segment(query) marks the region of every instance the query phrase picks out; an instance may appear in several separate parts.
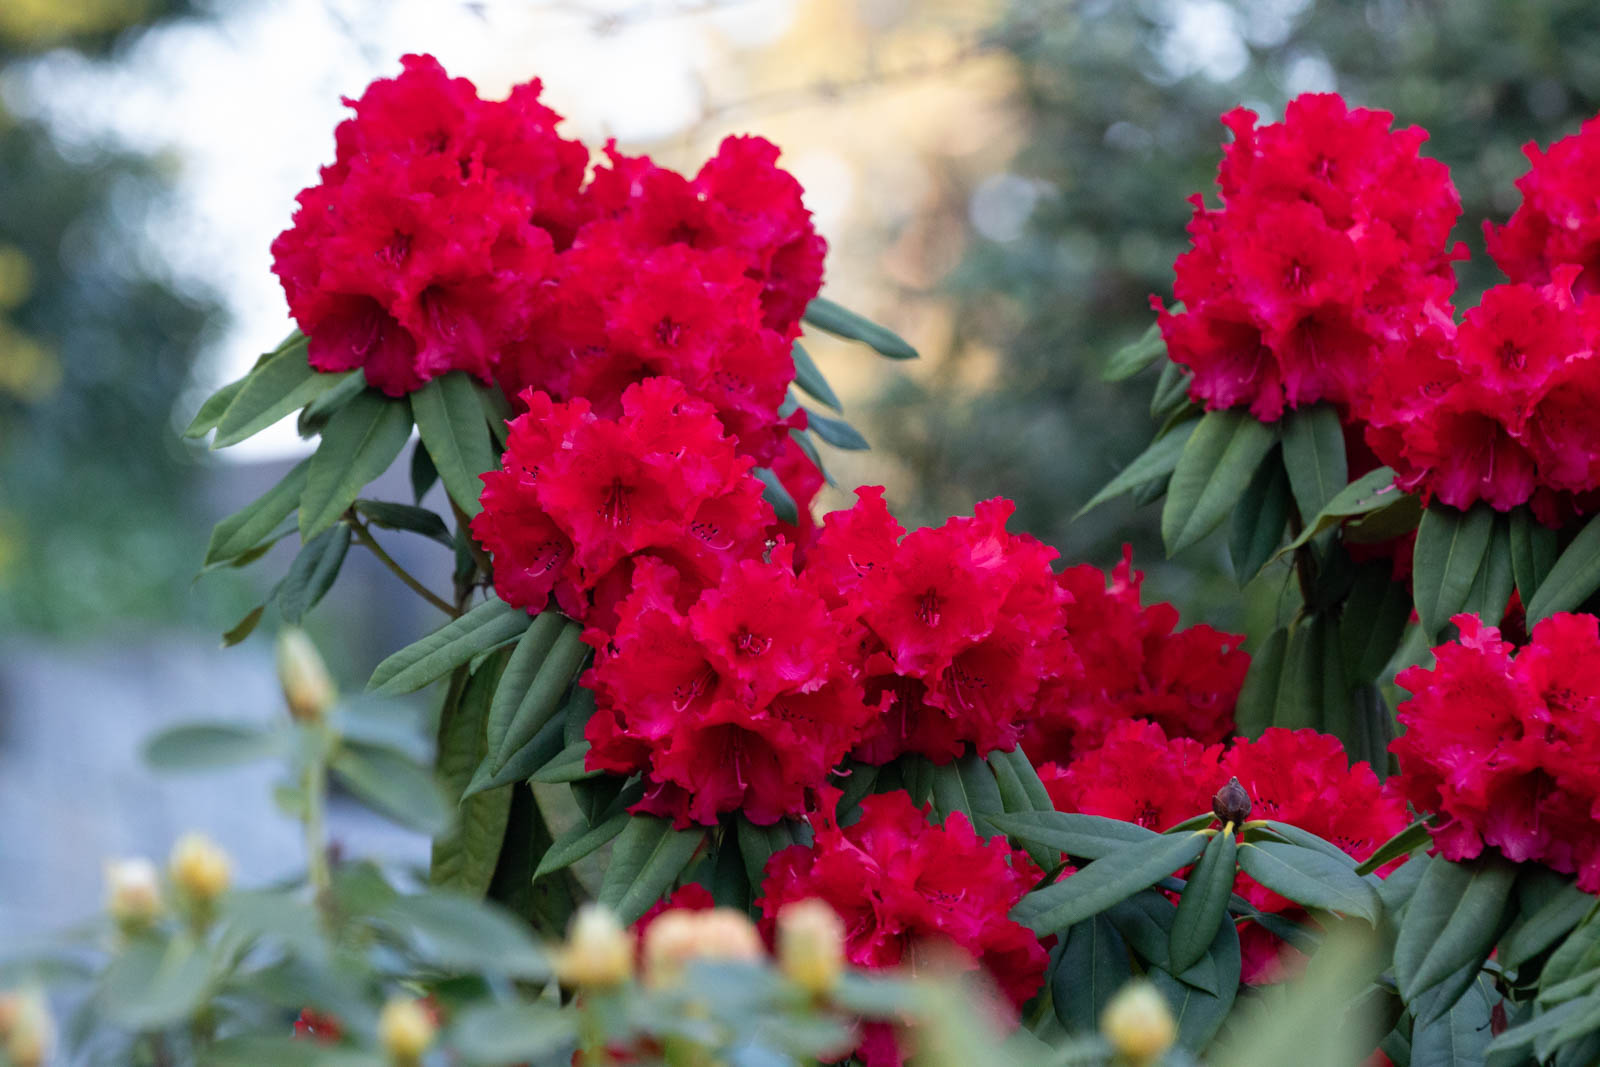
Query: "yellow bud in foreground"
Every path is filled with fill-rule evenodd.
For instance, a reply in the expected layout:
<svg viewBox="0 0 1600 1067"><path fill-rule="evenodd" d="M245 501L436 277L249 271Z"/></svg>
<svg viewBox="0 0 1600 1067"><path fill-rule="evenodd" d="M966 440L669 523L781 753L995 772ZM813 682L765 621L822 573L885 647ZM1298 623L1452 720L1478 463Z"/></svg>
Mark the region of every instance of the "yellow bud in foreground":
<svg viewBox="0 0 1600 1067"><path fill-rule="evenodd" d="M596 904L585 904L576 914L566 943L555 952L554 964L559 980L566 986L601 988L619 985L632 975L634 960L634 938L631 932L624 929L610 910Z"/></svg>
<svg viewBox="0 0 1600 1067"><path fill-rule="evenodd" d="M1177 1039L1176 1025L1166 1000L1155 986L1145 981L1132 981L1125 985L1107 1004L1100 1021L1102 1031L1119 1055L1137 1064L1152 1063L1168 1050Z"/></svg>
<svg viewBox="0 0 1600 1067"><path fill-rule="evenodd" d="M104 868L107 887L107 911L116 922L125 926L142 926L152 921L162 910L158 871L152 862L142 857L107 861Z"/></svg>
<svg viewBox="0 0 1600 1067"><path fill-rule="evenodd" d="M825 994L836 985L842 973L844 962L844 926L836 912L824 901L813 898L792 903L782 908L777 919L777 950L781 969L790 980L814 995Z"/></svg>
<svg viewBox="0 0 1600 1067"><path fill-rule="evenodd" d="M438 1028L429 1012L415 998L399 997L388 1001L381 1012L378 1025L378 1036L383 1049L396 1064L414 1064L433 1042Z"/></svg>
<svg viewBox="0 0 1600 1067"><path fill-rule="evenodd" d="M192 832L180 837L173 849L169 862L169 874L180 890L198 902L208 903L226 891L231 883L232 873L231 861L224 851L204 835Z"/></svg>
<svg viewBox="0 0 1600 1067"><path fill-rule="evenodd" d="M276 648L276 660L278 675L292 717L301 722L317 722L325 717L337 700L337 689L318 651L303 631L295 627L288 627L279 632Z"/></svg>
<svg viewBox="0 0 1600 1067"><path fill-rule="evenodd" d="M43 996L35 990L0 993L0 1047L15 1067L39 1067L47 1061L55 1043L55 1026Z"/></svg>
<svg viewBox="0 0 1600 1067"><path fill-rule="evenodd" d="M692 959L750 960L762 958L764 951L759 935L747 915L732 908L719 907L707 910L694 911L685 909L670 910L657 917L647 928L644 945L645 969L649 984L659 987L669 986L680 980L686 963Z"/></svg>

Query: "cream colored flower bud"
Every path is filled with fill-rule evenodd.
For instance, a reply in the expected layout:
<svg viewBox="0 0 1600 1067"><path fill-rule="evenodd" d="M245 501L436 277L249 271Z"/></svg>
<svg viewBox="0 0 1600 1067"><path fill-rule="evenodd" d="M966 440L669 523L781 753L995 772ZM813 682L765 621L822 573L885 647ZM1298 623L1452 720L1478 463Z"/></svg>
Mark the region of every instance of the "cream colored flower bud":
<svg viewBox="0 0 1600 1067"><path fill-rule="evenodd" d="M313 722L322 720L337 701L337 689L317 649L300 628L288 627L279 632L276 648L277 671L291 715L298 721Z"/></svg>
<svg viewBox="0 0 1600 1067"><path fill-rule="evenodd" d="M160 914L162 906L158 872L151 860L141 857L107 861L104 868L107 887L107 911L116 922L125 926L143 926Z"/></svg>
<svg viewBox="0 0 1600 1067"><path fill-rule="evenodd" d="M404 1065L415 1064L433 1042L437 1032L437 1025L429 1011L415 998L397 997L388 1001L381 1012L378 1025L378 1034L381 1046L393 1063Z"/></svg>
<svg viewBox="0 0 1600 1067"><path fill-rule="evenodd" d="M824 901L814 898L791 903L780 911L777 920L777 951L782 972L793 982L814 995L824 994L833 989L842 974L844 963L844 926L836 912Z"/></svg>
<svg viewBox="0 0 1600 1067"><path fill-rule="evenodd" d="M56 1038L55 1026L44 997L36 990L0 993L0 1047L15 1067L41 1067L50 1057Z"/></svg>
<svg viewBox="0 0 1600 1067"><path fill-rule="evenodd" d="M755 927L744 913L730 907L696 911L684 909L667 911L655 919L646 930L644 949L645 969L649 984L658 987L670 986L681 979L685 965L691 959L749 960L762 958L763 946Z"/></svg>
<svg viewBox="0 0 1600 1067"><path fill-rule="evenodd" d="M564 985L581 987L602 988L618 985L626 981L633 972L635 944L633 934L622 927L614 914L608 909L592 903L580 908L574 919L566 943L557 950L554 962L557 975Z"/></svg>
<svg viewBox="0 0 1600 1067"><path fill-rule="evenodd" d="M1155 1062L1175 1043L1177 1035L1176 1025L1166 1000L1156 987L1145 981L1132 981L1125 985L1107 1004L1100 1021L1102 1032L1120 1056L1136 1064L1143 1065Z"/></svg>
<svg viewBox="0 0 1600 1067"><path fill-rule="evenodd" d="M204 835L192 832L182 836L174 846L169 862L169 873L175 885L185 894L197 902L208 903L224 893L231 885L232 867L230 859L222 849Z"/></svg>

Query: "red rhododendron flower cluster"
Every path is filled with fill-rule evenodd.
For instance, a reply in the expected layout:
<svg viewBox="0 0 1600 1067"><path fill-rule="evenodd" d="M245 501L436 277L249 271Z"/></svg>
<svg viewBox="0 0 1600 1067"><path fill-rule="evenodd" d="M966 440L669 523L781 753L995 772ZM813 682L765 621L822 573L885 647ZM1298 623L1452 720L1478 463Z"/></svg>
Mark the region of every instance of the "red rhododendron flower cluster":
<svg viewBox="0 0 1600 1067"><path fill-rule="evenodd" d="M949 814L943 826L933 826L902 791L865 797L858 822L842 829L829 814L830 804L810 818L816 834L812 846L795 845L774 854L767 864L761 900L764 927L769 936L780 910L790 902L816 897L830 904L844 922L847 962L870 970L911 964L921 947L952 946L989 973L1004 996L1018 1009L1040 989L1047 955L1034 933L1009 918L1009 911L1041 876L1025 853L1009 848L1003 836L986 840L978 836L962 813ZM901 1062L886 1033L870 1034L859 1053L870 1067Z"/></svg>
<svg viewBox="0 0 1600 1067"><path fill-rule="evenodd" d="M592 746L585 766L626 774L642 772L648 791L634 810L670 816L679 824L715 824L721 814L738 811L755 824L770 824L786 816L802 814L876 713L866 705L847 653L848 631L837 625L824 599L794 576L788 547L781 547L770 562L748 560L729 567L716 587L705 590L685 609L679 574L666 564L646 560L633 569L633 589L620 606L620 622L611 633L591 628L584 637L599 650L596 666L583 680L596 694L597 709L585 731Z"/></svg>
<svg viewBox="0 0 1600 1067"><path fill-rule="evenodd" d="M1144 573L1132 569L1131 548L1125 545L1123 558L1109 578L1091 564L1066 568L1057 579L1069 597L1063 612L1065 635L1082 665L1082 676L1046 688L1022 738L1026 749L1035 760L1066 762L1076 754L1098 748L1114 724L1136 717L1159 724L1169 737L1186 737L1213 744L1232 734L1234 707L1251 659L1241 648L1243 635L1226 634L1204 624L1177 631L1178 611L1166 602L1142 607L1140 589Z"/></svg>
<svg viewBox="0 0 1600 1067"><path fill-rule="evenodd" d="M1556 141L1544 152L1533 142L1523 148L1531 163L1530 171L1515 183L1524 196L1522 204L1503 227L1484 222L1488 253L1512 281L1535 284L1550 283L1560 265L1572 264L1581 268L1572 288L1582 298L1600 289L1600 116L1586 121L1577 134Z"/></svg>
<svg viewBox="0 0 1600 1067"><path fill-rule="evenodd" d="M1447 237L1460 212L1459 198L1442 163L1417 155L1426 133L1416 127L1395 131L1389 112L1348 108L1337 94L1306 94L1288 103L1284 121L1257 128L1255 114L1241 107L1221 119L1234 134L1217 173L1223 207L1208 209L1197 194L1191 225L1193 248L1177 259L1174 292L1186 308L1176 315L1162 310L1159 322L1172 359L1193 371L1190 397L1212 409L1246 406L1259 420L1275 421L1288 409L1324 400L1347 406L1357 400L1369 379L1381 345L1408 334L1425 307L1446 308L1455 286Z"/></svg>
<svg viewBox="0 0 1600 1067"><path fill-rule="evenodd" d="M1229 746L1206 745L1189 738L1168 738L1158 724L1125 720L1112 726L1101 748L1082 754L1064 767L1047 763L1038 771L1057 809L1130 821L1160 831L1210 809L1212 796L1232 777L1237 777L1253 799L1251 818L1270 819L1294 825L1334 843L1354 858L1363 859L1409 823L1405 806L1395 790L1385 786L1365 762L1351 765L1338 739L1314 730L1267 729L1257 741L1238 739ZM1240 930L1246 982L1271 982L1284 977L1282 942L1262 928L1246 923ZM1264 913L1296 912L1294 904L1241 873L1235 891Z"/></svg>
<svg viewBox="0 0 1600 1067"><path fill-rule="evenodd" d="M1600 396L1600 361L1594 352L1600 335L1600 311L1575 302L1571 289L1577 266L1556 267L1554 280L1545 285L1507 284L1489 289L1478 306L1467 311L1458 327L1445 316L1435 316L1415 337L1396 343L1386 355L1362 417L1368 422L1367 440L1380 459L1397 470L1399 485L1465 510L1480 499L1503 511L1531 500L1543 518L1553 522L1581 495L1600 487L1600 430L1592 416Z"/></svg>
<svg viewBox="0 0 1600 1067"><path fill-rule="evenodd" d="M826 243L815 232L797 180L777 166L777 147L757 137L730 137L692 179L607 146L607 163L584 185L589 150L555 133L561 118L539 101L539 81L516 87L505 101L481 101L469 80L451 79L432 57L406 56L399 77L377 80L351 106L356 114L338 127L336 159L300 197L294 225L273 243L274 263L294 317L309 338L311 365L322 371L365 370L368 382L397 397L452 369L499 382L513 399L531 387L562 401L583 397L601 414L614 415L629 384L667 374L713 405L744 453L771 461L791 424L803 425L803 414L781 419L777 413L795 372L789 350L804 309L820 288Z"/></svg>
<svg viewBox="0 0 1600 1067"><path fill-rule="evenodd" d="M1058 553L1031 537L1004 529L1015 505L1002 498L979 503L972 517L953 517L943 525L905 533L885 508L880 487L858 489L858 503L850 510L828 514L806 564L805 577L847 616L859 621L855 654L864 678L869 703L884 710L873 731L856 750L856 757L876 765L913 751L943 764L959 756L969 744L980 754L1013 747L1043 685L1077 674L1077 662L1060 628L1061 606L1067 595L1049 568Z"/></svg>
<svg viewBox="0 0 1600 1067"><path fill-rule="evenodd" d="M761 555L773 513L761 496L761 484L748 473L753 460L739 455L708 403L692 398L676 379L655 378L630 387L623 395L618 418L600 417L584 399L558 404L540 392L524 397L528 410L511 421L502 469L484 474L483 509L472 523L472 534L494 557L495 590L505 602L538 613L553 595L560 609L575 619L604 623L633 583L633 569L643 556L664 562L684 577L684 596L716 582L730 565Z"/></svg>
<svg viewBox="0 0 1600 1067"><path fill-rule="evenodd" d="M1528 645L1515 654L1500 632L1469 615L1456 616L1460 640L1435 648L1435 668L1411 667L1396 679L1412 695L1398 711L1406 732L1390 745L1400 762L1399 785L1418 810L1439 813L1430 830L1438 850L1449 860L1470 859L1491 845L1515 862L1534 860L1562 873L1576 872L1581 889L1600 892L1600 741L1600 635L1593 615L1557 614L1535 625Z"/></svg>

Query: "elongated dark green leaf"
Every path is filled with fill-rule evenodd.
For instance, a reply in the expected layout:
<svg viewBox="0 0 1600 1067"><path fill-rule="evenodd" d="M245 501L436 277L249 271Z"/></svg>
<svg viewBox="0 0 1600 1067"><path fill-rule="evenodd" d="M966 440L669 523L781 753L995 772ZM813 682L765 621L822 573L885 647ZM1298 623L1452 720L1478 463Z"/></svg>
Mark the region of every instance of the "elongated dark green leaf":
<svg viewBox="0 0 1600 1067"><path fill-rule="evenodd" d="M1319 613L1303 620L1288 639L1271 725L1292 729L1323 729L1327 694L1342 685L1342 659L1338 652L1336 627L1329 641L1330 627L1335 627L1334 621ZM1330 668L1335 672L1335 678L1329 679ZM1331 645L1333 656L1326 655Z"/></svg>
<svg viewBox="0 0 1600 1067"><path fill-rule="evenodd" d="M1413 1029L1410 1062L1410 1067L1470 1067L1484 1064L1487 1047L1492 1038L1490 997L1493 991L1486 990L1455 998L1453 1005L1435 1019L1425 1023L1420 1019Z"/></svg>
<svg viewBox="0 0 1600 1067"><path fill-rule="evenodd" d="M1287 414L1283 421L1283 455L1294 498L1304 522L1311 523L1348 483L1348 475L1343 427L1337 411L1330 405L1319 404Z"/></svg>
<svg viewBox="0 0 1600 1067"><path fill-rule="evenodd" d="M428 492L438 480L438 473L424 443L419 438L413 448L409 476L415 504L419 505Z"/></svg>
<svg viewBox="0 0 1600 1067"><path fill-rule="evenodd" d="M813 398L837 412L842 412L842 405L820 369L802 345L797 341L792 344L791 352L795 368L794 384Z"/></svg>
<svg viewBox="0 0 1600 1067"><path fill-rule="evenodd" d="M312 456L299 513L302 540L308 540L335 523L354 502L362 488L382 474L397 457L409 436L411 425L409 409L406 404L370 391L363 393L333 415L323 433L320 445Z"/></svg>
<svg viewBox="0 0 1600 1067"><path fill-rule="evenodd" d="M216 947L180 935L163 943L152 940L139 940L113 956L101 978L95 1002L109 1022L135 1030L157 1030L190 1018L200 1009L210 988L220 977Z"/></svg>
<svg viewBox="0 0 1600 1067"><path fill-rule="evenodd" d="M1485 624L1498 626L1501 622L1514 587L1513 564L1510 545L1509 524L1506 516L1497 514L1490 542L1463 609L1467 612L1478 616Z"/></svg>
<svg viewBox="0 0 1600 1067"><path fill-rule="evenodd" d="M1587 523L1555 561L1527 607L1527 626L1532 626L1553 614L1575 610L1600 587L1600 516Z"/></svg>
<svg viewBox="0 0 1600 1067"><path fill-rule="evenodd" d="M285 349L253 371L219 419L212 448L224 448L250 437L314 400L323 393L338 386L360 370L341 373L319 373L308 365L304 344L299 344Z"/></svg>
<svg viewBox="0 0 1600 1067"><path fill-rule="evenodd" d="M1511 929L1499 947L1496 960L1503 968L1512 969L1545 951L1575 927L1595 906L1596 898L1568 882L1521 923Z"/></svg>
<svg viewBox="0 0 1600 1067"><path fill-rule="evenodd" d="M525 702L537 676L557 638L566 627L567 620L558 611L546 610L533 618L532 623L518 640L493 699L486 729L491 768L497 769L505 763L505 740L519 709ZM560 708L559 703L535 723L533 733L537 732Z"/></svg>
<svg viewBox="0 0 1600 1067"><path fill-rule="evenodd" d="M803 317L806 323L839 337L864 343L885 357L900 360L919 358L916 350L893 332L821 296L813 299L807 307Z"/></svg>
<svg viewBox="0 0 1600 1067"><path fill-rule="evenodd" d="M563 700L590 651L582 641L582 626L557 615L559 628L521 697L512 710L501 733L501 719L492 716L490 721L489 758L491 767L497 771L542 728L563 705ZM522 649L530 659L539 646ZM519 671L528 665L524 662L518 664ZM556 615L551 610L545 615Z"/></svg>
<svg viewBox="0 0 1600 1067"><path fill-rule="evenodd" d="M453 371L433 379L410 395L411 410L421 438L450 497L468 516L474 516L482 509L478 501L483 487L479 475L498 466L498 455L492 445L483 407L472 379L465 371Z"/></svg>
<svg viewBox="0 0 1600 1067"><path fill-rule="evenodd" d="M301 410L297 428L301 438L309 438L320 432L332 414L366 389L367 385L364 372L351 372L341 376L342 380L316 397Z"/></svg>
<svg viewBox="0 0 1600 1067"><path fill-rule="evenodd" d="M599 904L609 908L625 925L634 922L669 889L687 866L705 839L706 831L702 828L674 830L670 820L644 815L633 815L616 840L597 897Z"/></svg>
<svg viewBox="0 0 1600 1067"><path fill-rule="evenodd" d="M537 769L531 777L532 781L549 784L559 784L594 777L602 772L587 770L586 763L590 745L585 739L567 746L544 765Z"/></svg>
<svg viewBox="0 0 1600 1067"><path fill-rule="evenodd" d="M440 719L435 767L445 798L457 804L457 816L452 826L432 841L430 884L474 897L482 897L491 883L506 833L512 797L509 788L487 791L468 797L462 795L486 752L485 730L491 701L512 653L506 648L491 655L471 676L456 699L446 701Z"/></svg>
<svg viewBox="0 0 1600 1067"><path fill-rule="evenodd" d="M1096 1034L1100 1017L1110 999L1130 978L1132 973L1125 943L1108 917L1101 913L1070 928L1050 976L1052 1003L1057 1018L1069 1034Z"/></svg>
<svg viewBox="0 0 1600 1067"><path fill-rule="evenodd" d="M955 812L963 813L980 836L992 836L996 831L989 821L990 816L1004 812L1004 805L993 774L982 760L969 752L956 762L934 767L932 787L935 811L942 819Z"/></svg>
<svg viewBox="0 0 1600 1067"><path fill-rule="evenodd" d="M782 522L793 524L798 523L798 507L793 497L778 477L770 468L758 467L750 471L764 484L763 497L773 508L775 516Z"/></svg>
<svg viewBox="0 0 1600 1067"><path fill-rule="evenodd" d="M450 826L453 815L452 808L429 772L404 755L391 749L350 742L346 742L332 762L332 770L339 780L372 808L403 825L430 835L440 833Z"/></svg>
<svg viewBox="0 0 1600 1067"><path fill-rule="evenodd" d="M1486 856L1470 863L1452 863L1437 859L1428 865L1404 913L1396 943L1394 961L1396 982L1409 1003L1462 968L1482 966L1502 927L1517 869L1499 857ZM1439 1013L1450 1010L1447 1003L1436 1006Z"/></svg>
<svg viewBox="0 0 1600 1067"><path fill-rule="evenodd" d="M526 745L512 753L498 771L494 770L487 755L479 764L463 795L470 797L487 790L528 780L534 773L547 764L565 747L564 729L564 709L543 726Z"/></svg>
<svg viewBox="0 0 1600 1067"><path fill-rule="evenodd" d="M987 760L1000 794L1003 813L1030 812L1036 810L1033 797L1017 771L1015 763L1010 760L995 758L1001 754L997 752L990 755ZM1059 857L1057 853L1034 842L1023 846L1033 860L1044 869L1054 866Z"/></svg>
<svg viewBox="0 0 1600 1067"><path fill-rule="evenodd" d="M462 1011L452 1024L449 1033L450 1046L471 1063L497 1064L550 1062L553 1054L576 1043L575 1017L551 1004L506 1003L471 1007Z"/></svg>
<svg viewBox="0 0 1600 1067"><path fill-rule="evenodd" d="M999 831L1024 844L1038 845L1057 854L1065 853L1083 859L1099 859L1129 846L1150 842L1160 835L1135 823L1089 815L1036 810L1028 813L993 814L988 821Z"/></svg>
<svg viewBox="0 0 1600 1067"><path fill-rule="evenodd" d="M1038 811L1052 811L1054 807L1047 790L1040 779L1031 761L1022 748L1018 747L1009 752L996 751L990 754L989 759L991 763L1004 762L1009 765L1028 796L1033 810Z"/></svg>
<svg viewBox="0 0 1600 1067"><path fill-rule="evenodd" d="M759 893L768 861L773 854L796 844L807 844L810 840L808 826L785 820L769 826L756 826L741 815L734 822L741 857L745 865L748 879L755 892Z"/></svg>
<svg viewBox="0 0 1600 1067"><path fill-rule="evenodd" d="M1501 1053L1506 1054L1525 1049L1531 1049L1536 1039L1557 1033L1570 1022L1600 1006L1600 993L1586 998L1569 1001L1551 1009L1535 1015L1527 1021L1513 1026L1492 1040L1484 1051L1489 1054ZM1524 1058L1514 1057L1499 1062L1518 1064L1525 1062Z"/></svg>
<svg viewBox="0 0 1600 1067"><path fill-rule="evenodd" d="M1271 633L1252 657L1246 677L1236 702L1235 715L1237 732L1244 738L1256 738L1269 727L1273 725L1289 640L1288 630L1281 628Z"/></svg>
<svg viewBox="0 0 1600 1067"><path fill-rule="evenodd" d="M578 824L558 838L554 842L541 858L534 874L535 879L566 868L591 854L621 834L633 817L625 811L621 811L593 825Z"/></svg>
<svg viewBox="0 0 1600 1067"><path fill-rule="evenodd" d="M1404 584L1393 580L1391 563L1382 561L1361 565L1342 609L1340 630L1346 677L1353 682L1375 682L1397 649L1409 621L1412 605L1410 596Z"/></svg>
<svg viewBox="0 0 1600 1067"><path fill-rule="evenodd" d="M1150 407L1151 418L1162 423L1189 404L1188 392L1192 377L1186 367L1174 362L1168 362L1163 368L1152 396Z"/></svg>
<svg viewBox="0 0 1600 1067"><path fill-rule="evenodd" d="M428 636L394 653L379 664L366 686L369 691L392 695L415 691L477 656L517 637L529 627L531 620L526 612L492 597Z"/></svg>
<svg viewBox="0 0 1600 1067"><path fill-rule="evenodd" d="M1214 940L1219 924L1225 920L1237 869L1236 860L1237 842L1230 826L1212 837L1182 892L1171 933L1169 962L1172 969L1182 972L1197 963Z"/></svg>
<svg viewBox="0 0 1600 1067"><path fill-rule="evenodd" d="M207 566L231 560L256 547L269 537L284 519L298 507L305 487L310 459L300 462L270 490L235 513L219 521L213 529L204 559Z"/></svg>
<svg viewBox="0 0 1600 1067"><path fill-rule="evenodd" d="M202 437L216 427L227 408L243 387L248 376L222 386L205 400L196 413L193 419L183 432L182 436L190 439Z"/></svg>
<svg viewBox="0 0 1600 1067"><path fill-rule="evenodd" d="M297 626L306 614L322 599L337 578L351 541L352 531L348 525L340 524L321 532L304 545L278 589L276 598L280 613L286 622Z"/></svg>
<svg viewBox="0 0 1600 1067"><path fill-rule="evenodd" d="M1357 865L1356 869L1358 874L1365 875L1375 871L1392 861L1413 852L1429 840L1427 817L1416 821L1377 848L1368 858Z"/></svg>
<svg viewBox="0 0 1600 1067"><path fill-rule="evenodd" d="M1284 547L1283 552L1288 552L1305 544L1325 531L1357 517L1370 515L1399 506L1408 496L1394 485L1395 471L1388 467L1381 467L1361 476L1336 493L1313 519L1306 522L1301 533Z"/></svg>
<svg viewBox="0 0 1600 1067"><path fill-rule="evenodd" d="M1136 340L1116 351L1108 360L1101 374L1102 381L1113 382L1122 381L1138 373L1166 355L1167 348L1159 326L1159 322L1155 322ZM1174 306L1174 314L1182 311L1182 304Z"/></svg>
<svg viewBox="0 0 1600 1067"><path fill-rule="evenodd" d="M276 756L284 751L287 735L278 730L266 729L259 725L235 722L206 722L181 725L164 730L148 740L143 749L145 762L157 771L205 770L242 764Z"/></svg>
<svg viewBox="0 0 1600 1067"><path fill-rule="evenodd" d="M822 440L835 447L845 450L859 451L870 449L870 443L855 428L845 421L824 416L808 410L808 429Z"/></svg>
<svg viewBox="0 0 1600 1067"><path fill-rule="evenodd" d="M1525 505L1512 510L1508 516L1508 537L1515 585L1525 605L1531 602L1557 559L1558 532L1545 526L1534 517L1530 508Z"/></svg>
<svg viewBox="0 0 1600 1067"><path fill-rule="evenodd" d="M1242 411L1212 411L1203 416L1185 446L1169 483L1162 518L1162 534L1169 556L1193 544L1217 527L1240 498L1275 441L1275 431Z"/></svg>
<svg viewBox="0 0 1600 1067"><path fill-rule="evenodd" d="M1242 586L1252 580L1274 555L1283 537L1293 501L1287 472L1284 467L1280 450L1275 448L1260 465L1234 511L1229 550L1236 582Z"/></svg>
<svg viewBox="0 0 1600 1067"><path fill-rule="evenodd" d="M1376 925L1383 906L1371 885L1355 874L1351 866L1319 851L1291 844L1262 841L1240 845L1238 857L1240 868L1261 884L1309 908L1321 908L1359 917Z"/></svg>
<svg viewBox="0 0 1600 1067"><path fill-rule="evenodd" d="M1170 836L1158 836L1155 840L1124 847L1090 863L1062 881L1027 895L1013 908L1012 916L1016 921L1042 935L1057 932L1100 912L1197 859L1204 850L1208 839L1197 832ZM1005 816L1010 821L1020 816Z"/></svg>
<svg viewBox="0 0 1600 1067"><path fill-rule="evenodd" d="M1372 681L1353 686L1345 702L1327 709L1324 730L1340 739L1352 764L1365 763L1382 779L1387 778L1389 762L1388 747L1394 738L1394 716L1380 686Z"/></svg>
<svg viewBox="0 0 1600 1067"><path fill-rule="evenodd" d="M433 540L448 548L453 548L454 540L444 521L437 513L421 507L394 502L366 499L357 499L354 505L357 511L364 516L374 525L383 528L413 532Z"/></svg>
<svg viewBox="0 0 1600 1067"><path fill-rule="evenodd" d="M473 974L484 972L534 980L548 978L549 966L543 952L516 917L494 903L438 891L425 894L395 897L379 914L380 920L400 934L422 960L443 968Z"/></svg>
<svg viewBox="0 0 1600 1067"><path fill-rule="evenodd" d="M1197 1051L1205 1047L1217 1033L1231 1010L1237 995L1242 961L1237 931L1233 922L1224 922L1218 925L1215 937L1205 956L1215 977L1212 990L1174 977L1165 970L1153 968L1148 976L1167 999L1178 1026L1179 1045Z"/></svg>
<svg viewBox="0 0 1600 1067"><path fill-rule="evenodd" d="M253 609L223 634L223 647L232 647L244 641L254 630L258 625L263 615L266 605L262 604Z"/></svg>
<svg viewBox="0 0 1600 1067"><path fill-rule="evenodd" d="M1425 632L1430 638L1438 635L1452 616L1465 608L1475 579L1489 547L1495 524L1495 513L1486 506L1478 506L1465 514L1436 502L1426 510L1419 526L1414 555L1413 587L1417 612Z"/></svg>
<svg viewBox="0 0 1600 1067"><path fill-rule="evenodd" d="M808 432L790 429L789 434L790 438L799 446L806 456L822 475L826 484L832 486L837 484L826 466L823 462L814 440Z"/></svg>
<svg viewBox="0 0 1600 1067"><path fill-rule="evenodd" d="M1191 420L1180 425L1154 441L1073 515L1077 518L1100 504L1155 480L1169 476L1175 469L1189 439L1199 424L1199 420Z"/></svg>

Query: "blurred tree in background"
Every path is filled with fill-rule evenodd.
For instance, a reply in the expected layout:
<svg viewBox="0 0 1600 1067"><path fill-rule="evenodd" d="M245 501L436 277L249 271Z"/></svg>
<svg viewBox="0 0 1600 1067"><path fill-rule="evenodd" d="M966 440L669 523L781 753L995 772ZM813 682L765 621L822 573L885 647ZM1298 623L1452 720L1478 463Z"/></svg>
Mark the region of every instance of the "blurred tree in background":
<svg viewBox="0 0 1600 1067"><path fill-rule="evenodd" d="M203 299L171 288L143 242L142 217L167 183L157 162L107 150L62 149L40 125L8 115L0 105L0 631L27 629L69 633L109 621L169 618L181 612L209 523L191 508L195 469L174 438L170 415L215 309ZM188 13L188 5L140 0L59 3L52 0L8 0L0 5L0 74L46 49L69 48L97 57L118 49L157 20Z"/></svg>
<svg viewBox="0 0 1600 1067"><path fill-rule="evenodd" d="M875 443L900 454L916 472L920 498L904 501L922 522L970 508L971 499L1003 494L1019 501L1019 524L1077 559L1110 565L1123 539L1133 540L1136 562L1157 571L1162 594L1219 622L1242 624L1242 610L1217 538L1163 568L1157 508L1139 508L1126 498L1070 524L1073 513L1154 435L1146 407L1155 371L1116 386L1098 380L1105 357L1151 325L1150 293L1170 299L1171 262L1187 244L1188 194L1202 190L1212 202L1223 112L1243 102L1276 121L1286 100L1304 90L1339 90L1351 103L1393 111L1399 125L1423 125L1432 135L1425 151L1450 165L1465 207L1457 235L1469 243L1475 259L1460 266L1458 306L1470 306L1498 274L1482 252L1481 219L1503 220L1520 200L1511 182L1527 169L1521 145L1565 136L1600 108L1600 9L1590 0L1320 0L1119 0L1051 5L1013 0L991 35L1017 62L1029 133L1008 173L957 175L956 203L974 232L963 261L944 283L956 305L954 339L928 379L900 379L874 426Z"/></svg>

